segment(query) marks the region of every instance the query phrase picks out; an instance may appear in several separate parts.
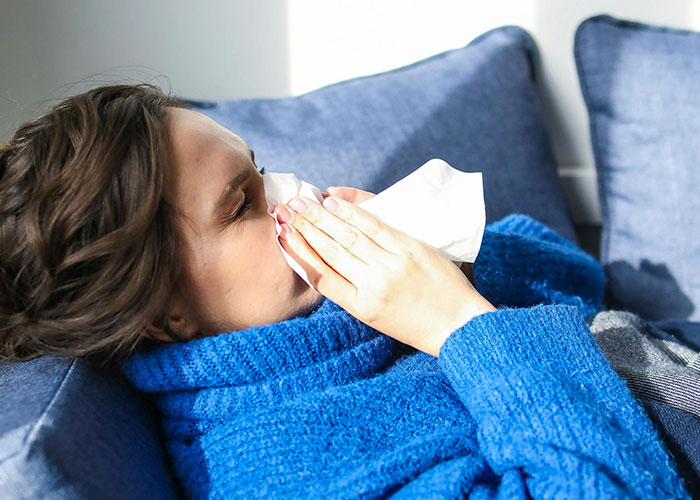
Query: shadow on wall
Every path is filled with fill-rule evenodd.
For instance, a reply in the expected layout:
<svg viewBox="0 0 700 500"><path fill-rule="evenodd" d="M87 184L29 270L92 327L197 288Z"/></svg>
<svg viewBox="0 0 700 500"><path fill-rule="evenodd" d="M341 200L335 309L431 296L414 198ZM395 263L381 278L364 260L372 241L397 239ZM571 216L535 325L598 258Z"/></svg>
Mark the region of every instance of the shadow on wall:
<svg viewBox="0 0 700 500"><path fill-rule="evenodd" d="M605 273L608 279L604 293L604 302L607 307L613 309L630 311L639 315L647 320L684 319L690 317L696 308L687 295L683 292L665 264L661 263L655 264L644 258L640 263L639 269L635 269L628 261L615 261L604 265Z"/></svg>
<svg viewBox="0 0 700 500"><path fill-rule="evenodd" d="M153 1L125 0L120 2L0 2L0 62L0 143L7 143L21 124L44 113L60 100L98 86L117 83L132 84L146 82L161 86L164 90L198 99L217 100L229 98L286 96L291 92L288 41L289 20L287 0L221 2L214 0L199 1L196 6L186 0Z"/></svg>

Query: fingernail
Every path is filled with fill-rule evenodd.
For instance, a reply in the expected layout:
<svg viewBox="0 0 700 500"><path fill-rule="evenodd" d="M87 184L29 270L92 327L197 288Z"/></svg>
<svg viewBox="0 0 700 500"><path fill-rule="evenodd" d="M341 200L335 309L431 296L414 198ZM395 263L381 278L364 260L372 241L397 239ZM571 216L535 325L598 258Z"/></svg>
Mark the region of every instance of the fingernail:
<svg viewBox="0 0 700 500"><path fill-rule="evenodd" d="M292 227L287 224L282 224L281 227L281 231L279 237L284 240L287 240L288 238L292 233Z"/></svg>
<svg viewBox="0 0 700 500"><path fill-rule="evenodd" d="M301 198L295 197L289 203L289 204L294 210L303 215L306 214L309 208L305 201Z"/></svg>
<svg viewBox="0 0 700 500"><path fill-rule="evenodd" d="M279 205L275 208L275 212L277 215L277 217L280 222L289 223L291 223L293 218L291 214L284 206L280 205Z"/></svg>
<svg viewBox="0 0 700 500"><path fill-rule="evenodd" d="M336 212L339 206L338 202L335 198L331 197L329 197L323 200L323 206L332 212Z"/></svg>

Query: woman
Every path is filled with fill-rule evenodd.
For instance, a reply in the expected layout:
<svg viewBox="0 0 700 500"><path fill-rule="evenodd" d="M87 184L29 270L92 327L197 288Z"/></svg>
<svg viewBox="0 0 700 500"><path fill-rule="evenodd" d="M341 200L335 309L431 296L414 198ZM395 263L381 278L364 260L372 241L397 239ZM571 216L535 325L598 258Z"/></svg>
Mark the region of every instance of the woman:
<svg viewBox="0 0 700 500"><path fill-rule="evenodd" d="M265 495L348 497L605 497L681 498L687 496L647 417L595 345L584 318L600 309L603 273L593 258L529 217L513 215L487 227L472 284L457 267L426 246L387 227L351 203L368 194L348 188L330 189L322 205L301 199L274 208L283 225L282 244L301 264L320 294L307 286L286 264L279 249L253 153L241 138L156 88L144 85L102 87L66 100L44 116L21 127L0 155L0 350L6 359L26 359L53 352L99 360L119 359L134 386L152 393L162 412L168 450L185 491L193 498Z"/></svg>

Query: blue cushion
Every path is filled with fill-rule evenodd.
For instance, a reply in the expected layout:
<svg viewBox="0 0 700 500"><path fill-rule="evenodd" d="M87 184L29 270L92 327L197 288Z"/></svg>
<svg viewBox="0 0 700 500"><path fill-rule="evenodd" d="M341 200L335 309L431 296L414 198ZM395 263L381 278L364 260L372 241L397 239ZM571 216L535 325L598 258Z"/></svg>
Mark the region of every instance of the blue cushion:
<svg viewBox="0 0 700 500"><path fill-rule="evenodd" d="M619 20L606 16L597 16L583 22L578 28L575 39L575 54L581 86L590 117L591 132L597 170L603 222L600 256L608 278L606 298L609 307L632 311L649 320L674 319L700 320L700 195L700 33Z"/></svg>
<svg viewBox="0 0 700 500"><path fill-rule="evenodd" d="M486 33L465 47L443 53L396 70L334 84L298 97L278 99L248 99L205 103L192 101L195 110L202 112L242 137L255 150L257 162L269 172L291 172L323 189L330 185L346 185L377 192L397 181L431 158L440 157L462 171L482 171L485 185L486 218L489 223L515 212L528 214L575 243L576 237L560 189L533 82L533 63L537 51L532 38L519 27L503 27Z"/></svg>
<svg viewBox="0 0 700 500"><path fill-rule="evenodd" d="M46 356L31 361L20 363L0 362L0 401L2 405L0 424L0 497L7 499L49 498L54 499L94 498L107 499L139 498L168 499L178 498L178 488L172 478L160 436L155 410L149 400L131 388L117 370L96 370L82 361L74 361L56 356Z"/></svg>

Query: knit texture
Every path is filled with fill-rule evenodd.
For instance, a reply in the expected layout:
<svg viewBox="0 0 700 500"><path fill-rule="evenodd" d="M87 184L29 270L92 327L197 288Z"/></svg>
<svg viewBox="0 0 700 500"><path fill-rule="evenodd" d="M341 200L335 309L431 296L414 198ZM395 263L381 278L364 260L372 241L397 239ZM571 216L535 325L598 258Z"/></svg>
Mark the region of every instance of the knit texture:
<svg viewBox="0 0 700 500"><path fill-rule="evenodd" d="M306 317L161 347L135 356L123 366L134 387L152 394L162 414L167 446L177 475L189 498L287 497L302 498L687 498L671 461L646 415L597 347L584 318L600 310L604 275L596 260L527 215L514 214L488 226L474 270L477 289L500 309L475 317L449 336L436 359L366 327L328 299Z"/></svg>

